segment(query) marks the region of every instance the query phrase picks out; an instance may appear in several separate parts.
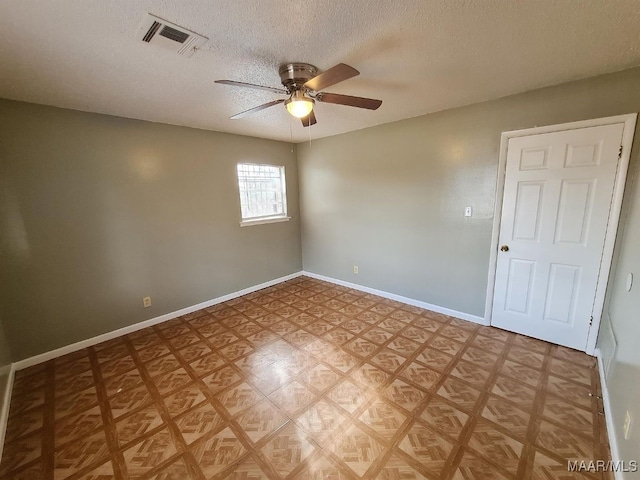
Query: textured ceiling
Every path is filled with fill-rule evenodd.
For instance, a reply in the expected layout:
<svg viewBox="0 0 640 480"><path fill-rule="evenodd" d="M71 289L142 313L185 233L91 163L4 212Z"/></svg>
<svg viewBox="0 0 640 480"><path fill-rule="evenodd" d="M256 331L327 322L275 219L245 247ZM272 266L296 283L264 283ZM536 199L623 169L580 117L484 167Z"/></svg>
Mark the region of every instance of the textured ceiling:
<svg viewBox="0 0 640 480"><path fill-rule="evenodd" d="M559 83L640 65L640 3L636 0L419 0L339 0L307 1L259 0L172 1L156 0L3 0L0 4L0 97L198 128L297 142L328 136ZM289 62L308 62L323 70L343 61L359 70L361 75L326 90L331 92L382 99L384 104L376 112L329 104L316 105L318 124L308 132L279 105L238 120L229 120L228 116L279 97L272 93L213 84L215 79L229 79L279 87L278 65ZM207 44L190 59L142 42L136 31L147 11L210 38Z"/></svg>

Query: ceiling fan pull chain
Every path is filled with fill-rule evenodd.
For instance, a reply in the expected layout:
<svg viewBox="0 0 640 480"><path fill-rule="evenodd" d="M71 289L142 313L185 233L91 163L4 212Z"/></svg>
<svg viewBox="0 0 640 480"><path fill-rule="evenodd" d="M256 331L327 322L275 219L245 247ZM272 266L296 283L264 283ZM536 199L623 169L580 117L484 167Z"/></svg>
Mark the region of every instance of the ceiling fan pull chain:
<svg viewBox="0 0 640 480"><path fill-rule="evenodd" d="M290 140L291 150L292 154L294 152L294 148L292 132L292 118L293 117L289 116L290 135Z"/></svg>

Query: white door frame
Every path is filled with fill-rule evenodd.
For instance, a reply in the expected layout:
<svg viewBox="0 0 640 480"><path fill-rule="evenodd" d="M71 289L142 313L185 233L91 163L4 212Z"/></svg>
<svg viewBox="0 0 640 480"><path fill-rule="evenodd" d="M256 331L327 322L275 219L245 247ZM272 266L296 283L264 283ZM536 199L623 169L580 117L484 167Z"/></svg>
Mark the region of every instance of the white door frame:
<svg viewBox="0 0 640 480"><path fill-rule="evenodd" d="M605 296L619 221L624 189L637 117L637 113L628 114L548 126L537 127L512 131L502 132L501 137L497 178L496 198L493 222L485 313L486 324L491 325L497 261L497 257L505 179L508 143L511 138L562 131L614 124L624 123L622 142L622 153L618 167L614 186L613 199L605 240L594 304L593 323L589 331L586 348L586 353L590 355L594 354L597 337L603 310Z"/></svg>

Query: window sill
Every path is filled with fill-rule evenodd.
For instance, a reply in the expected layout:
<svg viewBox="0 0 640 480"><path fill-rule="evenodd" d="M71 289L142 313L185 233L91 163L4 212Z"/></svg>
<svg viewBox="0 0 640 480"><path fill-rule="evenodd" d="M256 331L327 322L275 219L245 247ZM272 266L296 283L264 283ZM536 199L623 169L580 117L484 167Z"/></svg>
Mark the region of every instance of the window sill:
<svg viewBox="0 0 640 480"><path fill-rule="evenodd" d="M243 227L263 224L276 223L289 221L292 217L274 217L272 218L265 218L253 220L246 220L240 222L240 226Z"/></svg>

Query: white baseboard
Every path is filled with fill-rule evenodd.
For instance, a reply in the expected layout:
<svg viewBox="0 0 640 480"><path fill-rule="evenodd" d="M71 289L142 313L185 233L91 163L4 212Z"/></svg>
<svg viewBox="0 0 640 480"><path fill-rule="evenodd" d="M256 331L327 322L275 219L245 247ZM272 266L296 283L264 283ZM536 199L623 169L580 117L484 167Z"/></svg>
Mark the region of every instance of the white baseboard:
<svg viewBox="0 0 640 480"><path fill-rule="evenodd" d="M410 305L440 313L460 319L487 326L489 323L482 317L458 311L424 302L399 295L383 291L341 280L305 271L303 271L302 275L343 286L393 300Z"/></svg>
<svg viewBox="0 0 640 480"><path fill-rule="evenodd" d="M11 396L13 387L15 372L15 364L11 364L8 368L8 373L6 381L7 382L2 401L2 405L0 411L0 458L2 458L2 454L6 432L9 414Z"/></svg>
<svg viewBox="0 0 640 480"><path fill-rule="evenodd" d="M596 348L594 353L597 359L602 395L606 425L611 454L611 459L616 465L620 460L619 452L616 437L616 433L613 421L613 417L611 408L610 399L606 382L603 361L601 352L599 348ZM615 480L624 480L622 471L614 470Z"/></svg>
<svg viewBox="0 0 640 480"><path fill-rule="evenodd" d="M191 313L260 290L297 277L301 276L304 272L297 272L279 278L213 299L156 317L125 327L81 341L47 352L13 363L16 371L24 369L55 358L116 338L145 328L159 324L177 317Z"/></svg>
<svg viewBox="0 0 640 480"><path fill-rule="evenodd" d="M58 357L101 343L172 319L190 313L266 288L303 275L320 280L354 289L436 312L483 325L488 325L484 318L474 315L446 308L398 295L364 286L305 271L301 271L288 275L207 301L172 312L75 343L47 352L15 362L13 366L15 371L21 370Z"/></svg>

